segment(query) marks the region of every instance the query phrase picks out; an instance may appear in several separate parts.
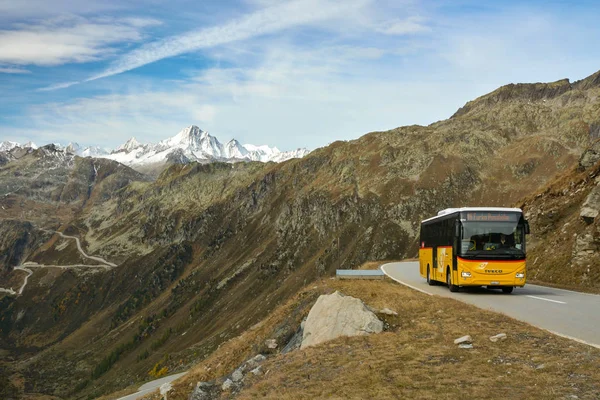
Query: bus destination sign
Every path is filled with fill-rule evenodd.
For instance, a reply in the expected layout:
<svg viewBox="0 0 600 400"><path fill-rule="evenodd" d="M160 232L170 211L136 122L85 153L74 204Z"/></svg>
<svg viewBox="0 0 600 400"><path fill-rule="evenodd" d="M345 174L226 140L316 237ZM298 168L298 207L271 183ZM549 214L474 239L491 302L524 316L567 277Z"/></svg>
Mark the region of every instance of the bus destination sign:
<svg viewBox="0 0 600 400"><path fill-rule="evenodd" d="M483 221L506 222L514 222L518 221L519 216L517 213L495 212L481 212L466 212L466 221Z"/></svg>

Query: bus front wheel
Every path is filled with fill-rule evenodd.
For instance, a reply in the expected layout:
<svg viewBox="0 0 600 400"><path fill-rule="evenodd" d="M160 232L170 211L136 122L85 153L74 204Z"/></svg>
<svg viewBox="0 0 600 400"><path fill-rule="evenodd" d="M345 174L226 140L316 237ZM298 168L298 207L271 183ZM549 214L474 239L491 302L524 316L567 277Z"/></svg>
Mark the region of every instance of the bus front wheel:
<svg viewBox="0 0 600 400"><path fill-rule="evenodd" d="M451 281L451 275L449 269L447 272L447 283L448 287L451 292L457 292L459 291L459 287L457 285L453 285Z"/></svg>
<svg viewBox="0 0 600 400"><path fill-rule="evenodd" d="M507 287L503 287L502 290L503 293L509 294L513 292L513 287L511 286Z"/></svg>

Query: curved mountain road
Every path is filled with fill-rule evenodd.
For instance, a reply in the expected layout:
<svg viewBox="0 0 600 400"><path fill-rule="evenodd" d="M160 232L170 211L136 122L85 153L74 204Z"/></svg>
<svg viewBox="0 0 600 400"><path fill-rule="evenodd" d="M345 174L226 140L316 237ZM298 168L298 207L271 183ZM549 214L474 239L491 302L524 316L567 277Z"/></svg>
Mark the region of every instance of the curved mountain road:
<svg viewBox="0 0 600 400"><path fill-rule="evenodd" d="M167 384L185 375L189 371L186 371L181 373L164 377L159 379L148 382L139 387L138 392L122 397L121 397L116 400L135 400L153 392L158 389L163 385Z"/></svg>
<svg viewBox="0 0 600 400"><path fill-rule="evenodd" d="M23 284L17 292L11 288L0 288L0 293L6 293L10 295L17 296L21 295L28 282L28 278L34 273L28 268L59 268L63 269L76 268L103 268L108 269L117 267L117 264L112 263L103 259L104 258L89 255L84 251L78 238L73 236L64 235L62 232L45 230L46 229L40 229L43 231L58 234L63 238L68 239L75 239L78 250L83 257L102 263L102 265L94 265L78 264L62 266L60 265L49 265L39 264L32 262L24 262L22 265L14 267L13 271L18 270L24 271L28 274L25 278Z"/></svg>
<svg viewBox="0 0 600 400"><path fill-rule="evenodd" d="M448 297L485 309L496 311L546 330L558 335L600 348L600 295L589 294L529 284L522 288L516 288L512 294L504 294L498 290L491 290L483 288L461 288L460 292L451 293L445 285L429 286L424 278L419 275L419 262L398 262L381 265L380 269L389 277L402 284L427 294Z"/></svg>
<svg viewBox="0 0 600 400"><path fill-rule="evenodd" d="M49 232L53 232L59 234L62 238L69 239L74 239L76 242L77 247L79 252L80 252L83 257L105 264L111 267L117 267L117 265L113 263L107 261L102 258L86 254L81 245L79 238L72 236L65 235L61 232L55 231L48 231L44 230L44 231Z"/></svg>

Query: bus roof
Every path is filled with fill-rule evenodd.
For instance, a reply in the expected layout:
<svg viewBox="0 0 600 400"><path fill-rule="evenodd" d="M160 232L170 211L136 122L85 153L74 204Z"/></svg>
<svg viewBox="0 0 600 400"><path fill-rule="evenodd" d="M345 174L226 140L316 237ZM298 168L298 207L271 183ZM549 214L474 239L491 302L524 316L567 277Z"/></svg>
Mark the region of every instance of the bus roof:
<svg viewBox="0 0 600 400"><path fill-rule="evenodd" d="M522 213L522 209L518 208L489 207L464 207L460 208L450 208L439 211L437 215L433 217L421 221L421 223L427 222L448 215L459 212L467 212L471 211L476 212L474 211L481 212L489 211L500 212L518 212Z"/></svg>

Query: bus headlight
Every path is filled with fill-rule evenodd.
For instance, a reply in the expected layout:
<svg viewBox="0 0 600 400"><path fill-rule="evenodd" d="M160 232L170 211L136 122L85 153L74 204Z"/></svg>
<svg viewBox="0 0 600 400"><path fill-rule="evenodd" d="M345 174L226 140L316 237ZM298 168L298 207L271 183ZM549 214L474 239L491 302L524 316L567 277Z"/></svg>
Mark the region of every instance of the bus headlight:
<svg viewBox="0 0 600 400"><path fill-rule="evenodd" d="M462 271L461 274L461 275L463 278L467 278L471 277L471 273L469 272Z"/></svg>
<svg viewBox="0 0 600 400"><path fill-rule="evenodd" d="M523 272L518 273L516 274L516 278L524 279L523 278L525 277L525 273Z"/></svg>

